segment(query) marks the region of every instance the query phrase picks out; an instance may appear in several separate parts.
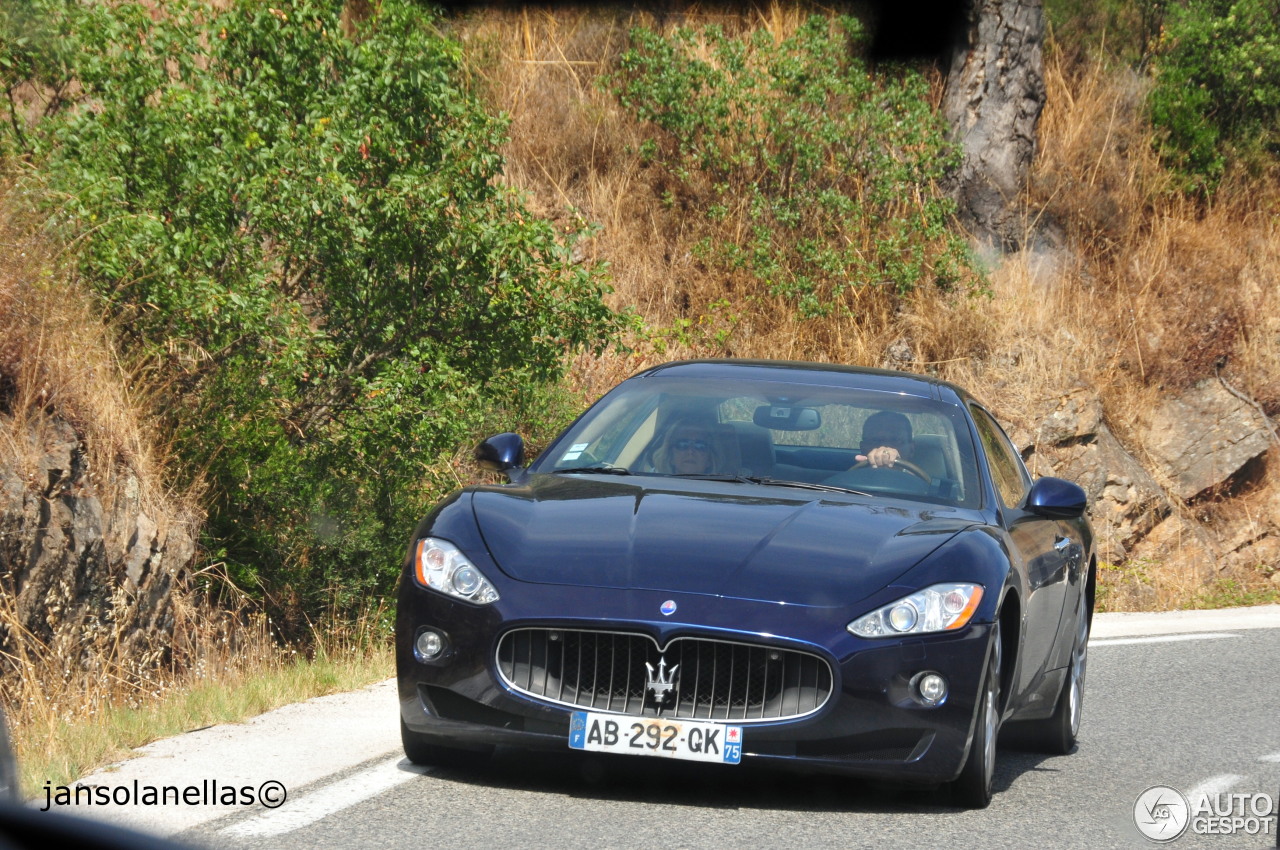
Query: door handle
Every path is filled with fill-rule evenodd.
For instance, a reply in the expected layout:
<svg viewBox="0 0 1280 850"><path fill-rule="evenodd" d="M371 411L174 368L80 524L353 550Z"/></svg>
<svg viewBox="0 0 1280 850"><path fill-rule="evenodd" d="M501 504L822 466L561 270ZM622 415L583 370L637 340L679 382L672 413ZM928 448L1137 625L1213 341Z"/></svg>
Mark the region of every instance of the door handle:
<svg viewBox="0 0 1280 850"><path fill-rule="evenodd" d="M1067 580L1072 583L1077 582L1081 560L1081 549L1072 547L1072 541L1067 537L1055 537L1054 548L1056 553L1065 561L1067 568Z"/></svg>

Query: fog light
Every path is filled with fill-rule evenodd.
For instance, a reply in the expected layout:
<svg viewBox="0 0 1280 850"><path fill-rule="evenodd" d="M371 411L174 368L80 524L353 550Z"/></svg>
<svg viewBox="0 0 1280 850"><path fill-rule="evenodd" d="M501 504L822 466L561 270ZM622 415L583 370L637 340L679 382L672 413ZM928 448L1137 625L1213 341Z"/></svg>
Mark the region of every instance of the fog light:
<svg viewBox="0 0 1280 850"><path fill-rule="evenodd" d="M916 675L914 683L917 696L920 702L927 706L936 706L941 704L946 698L948 694L948 686L946 680L939 674L930 672Z"/></svg>
<svg viewBox="0 0 1280 850"><path fill-rule="evenodd" d="M421 661L430 661L438 658L443 651L445 644L444 637L436 631L424 630L415 638L414 649L415 655Z"/></svg>

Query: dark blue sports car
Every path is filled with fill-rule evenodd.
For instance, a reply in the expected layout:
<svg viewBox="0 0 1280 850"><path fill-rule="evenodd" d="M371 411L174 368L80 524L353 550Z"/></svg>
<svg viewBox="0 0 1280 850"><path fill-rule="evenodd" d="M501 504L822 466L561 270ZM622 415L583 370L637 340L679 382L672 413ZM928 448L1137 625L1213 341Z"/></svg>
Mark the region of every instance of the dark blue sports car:
<svg viewBox="0 0 1280 850"><path fill-rule="evenodd" d="M406 560L397 603L397 659L402 736L406 755L416 763L459 762L498 745L579 750L736 764L742 761L926 783L950 783L959 802L980 808L990 801L997 739L1003 728L1045 752L1069 753L1079 730L1096 560L1083 489L1058 478L1032 480L1017 450L985 407L954 385L921 376L822 364L725 360L669 363L638 373L601 398L525 469L523 442L511 432L487 439L475 452L482 466L507 473L509 484L469 487L446 498L419 524Z"/></svg>

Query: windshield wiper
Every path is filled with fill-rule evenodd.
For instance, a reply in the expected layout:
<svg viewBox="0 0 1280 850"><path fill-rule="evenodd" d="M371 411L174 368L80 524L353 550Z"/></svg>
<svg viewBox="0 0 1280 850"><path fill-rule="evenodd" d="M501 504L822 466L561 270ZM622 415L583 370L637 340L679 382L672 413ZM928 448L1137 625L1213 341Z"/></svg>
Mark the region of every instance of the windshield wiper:
<svg viewBox="0 0 1280 850"><path fill-rule="evenodd" d="M555 469L551 470L552 474L579 473L596 473L616 475L632 475L631 471L624 467L619 467L600 465Z"/></svg>
<svg viewBox="0 0 1280 850"><path fill-rule="evenodd" d="M834 485L764 477L748 477L741 480L765 485L778 486L833 492L851 493L858 495L871 497L873 494L851 488Z"/></svg>
<svg viewBox="0 0 1280 850"><path fill-rule="evenodd" d="M669 476L698 480L739 482L746 483L754 483L754 480L740 475L724 473L674 473Z"/></svg>
<svg viewBox="0 0 1280 850"><path fill-rule="evenodd" d="M873 495L859 490L834 485L796 481L792 480L718 473L684 473L671 476L699 480L724 481L788 487L831 492L850 493L869 497Z"/></svg>

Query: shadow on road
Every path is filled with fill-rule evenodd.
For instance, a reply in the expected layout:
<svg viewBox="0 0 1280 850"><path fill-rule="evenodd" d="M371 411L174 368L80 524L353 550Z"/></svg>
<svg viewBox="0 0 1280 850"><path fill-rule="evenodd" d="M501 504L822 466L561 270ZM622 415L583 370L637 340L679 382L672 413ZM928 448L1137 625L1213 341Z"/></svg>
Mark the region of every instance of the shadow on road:
<svg viewBox="0 0 1280 850"><path fill-rule="evenodd" d="M587 799L709 808L832 812L912 813L960 811L961 807L952 802L948 787L901 784L795 772L773 766L754 765L720 766L637 757L574 753L555 753L499 748L491 758L467 767L431 767L428 772L436 779L488 788L534 791ZM1023 773L1050 769L1041 765L1049 756L1002 749L997 760L994 789L997 794L1008 789Z"/></svg>

